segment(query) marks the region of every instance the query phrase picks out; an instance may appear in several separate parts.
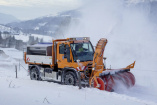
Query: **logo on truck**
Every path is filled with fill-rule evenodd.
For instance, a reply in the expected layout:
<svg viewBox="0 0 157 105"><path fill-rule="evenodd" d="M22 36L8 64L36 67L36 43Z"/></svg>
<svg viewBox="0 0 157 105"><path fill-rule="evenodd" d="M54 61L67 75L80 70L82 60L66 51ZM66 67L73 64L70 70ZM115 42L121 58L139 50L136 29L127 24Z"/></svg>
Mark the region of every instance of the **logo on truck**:
<svg viewBox="0 0 157 105"><path fill-rule="evenodd" d="M30 61L29 57L26 59L28 63Z"/></svg>

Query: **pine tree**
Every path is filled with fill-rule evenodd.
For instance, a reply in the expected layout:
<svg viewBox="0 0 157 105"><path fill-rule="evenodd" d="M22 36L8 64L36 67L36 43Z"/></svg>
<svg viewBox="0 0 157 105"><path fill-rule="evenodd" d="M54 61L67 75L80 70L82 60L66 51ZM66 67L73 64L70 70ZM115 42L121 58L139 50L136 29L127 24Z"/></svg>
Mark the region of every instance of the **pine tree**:
<svg viewBox="0 0 157 105"><path fill-rule="evenodd" d="M21 40L16 40L16 44L15 48L19 50L23 50L23 41Z"/></svg>
<svg viewBox="0 0 157 105"><path fill-rule="evenodd" d="M10 47L15 48L16 42L16 40L14 36L12 37L11 38L10 43Z"/></svg>
<svg viewBox="0 0 157 105"><path fill-rule="evenodd" d="M34 44L37 44L39 41L38 37L37 37L34 42Z"/></svg>
<svg viewBox="0 0 157 105"><path fill-rule="evenodd" d="M34 36L29 36L28 46L29 45L34 44Z"/></svg>
<svg viewBox="0 0 157 105"><path fill-rule="evenodd" d="M43 42L43 38L41 38L40 41L41 44Z"/></svg>
<svg viewBox="0 0 157 105"><path fill-rule="evenodd" d="M9 36L10 37L6 38L6 47L10 48L11 46L11 38L13 37Z"/></svg>
<svg viewBox="0 0 157 105"><path fill-rule="evenodd" d="M1 30L0 33L0 47L3 41L1 34Z"/></svg>

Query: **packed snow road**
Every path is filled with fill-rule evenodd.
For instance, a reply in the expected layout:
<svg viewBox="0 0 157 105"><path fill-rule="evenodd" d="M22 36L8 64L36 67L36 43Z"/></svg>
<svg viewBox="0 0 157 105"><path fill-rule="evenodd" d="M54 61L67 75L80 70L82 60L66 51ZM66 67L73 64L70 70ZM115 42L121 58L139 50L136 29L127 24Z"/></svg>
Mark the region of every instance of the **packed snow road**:
<svg viewBox="0 0 157 105"><path fill-rule="evenodd" d="M0 105L46 105L44 104L60 105L105 105L103 104L110 105L157 105L157 94L155 89L156 85L154 82L156 80L150 80L149 82L151 83L144 83L147 82L144 78L148 76L148 72L143 72L142 74L138 75L138 70L136 73L136 68L133 73L134 73L137 81L136 85L132 88L131 89L127 89L122 86L118 87L116 92L111 92L101 91L97 89L93 88L84 88L80 90L79 90L77 86L71 86L63 85L51 82L41 81L36 81L30 80L30 79L26 70L27 69L27 65L25 65L22 59L22 52L19 51L14 49L5 49L0 48L1 51L0 56ZM18 77L16 80L15 75L15 65L19 65L19 60L22 66L19 68L18 66ZM149 76L151 74L150 78L148 79L153 79L153 76L157 75L157 72L152 72L154 73L149 72ZM144 82L141 80L145 80Z"/></svg>

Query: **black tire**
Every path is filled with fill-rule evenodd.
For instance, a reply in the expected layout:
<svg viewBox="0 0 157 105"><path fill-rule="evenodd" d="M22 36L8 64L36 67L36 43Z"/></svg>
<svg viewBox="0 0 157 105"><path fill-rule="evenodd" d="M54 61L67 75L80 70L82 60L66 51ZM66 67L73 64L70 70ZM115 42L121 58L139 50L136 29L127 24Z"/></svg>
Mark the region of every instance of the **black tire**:
<svg viewBox="0 0 157 105"><path fill-rule="evenodd" d="M31 80L41 80L40 74L37 68L32 68L30 71L30 76Z"/></svg>
<svg viewBox="0 0 157 105"><path fill-rule="evenodd" d="M71 85L75 86L76 84L76 77L74 73L70 71L69 71L65 73L64 78L64 84L67 85Z"/></svg>

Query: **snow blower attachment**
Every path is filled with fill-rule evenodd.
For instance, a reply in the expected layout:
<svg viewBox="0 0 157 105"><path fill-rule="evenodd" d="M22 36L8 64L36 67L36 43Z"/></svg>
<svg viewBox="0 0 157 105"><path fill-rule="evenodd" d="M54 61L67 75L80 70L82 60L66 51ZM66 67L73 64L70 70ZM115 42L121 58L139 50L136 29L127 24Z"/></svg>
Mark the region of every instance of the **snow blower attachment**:
<svg viewBox="0 0 157 105"><path fill-rule="evenodd" d="M75 37L77 38L73 38L61 39L53 40L53 43L42 43L34 45L31 45L27 47L27 52L25 52L24 59L26 64L28 64L29 71L31 80L43 80L54 81L59 82L66 85L70 85L89 86L97 88L101 90L112 91L114 91L114 87L116 86L116 81L120 81L121 82L129 88L135 84L135 79L134 75L130 72L130 69L134 68L135 62L131 64L125 68L117 69L106 69L105 65L103 63L103 59L107 59L102 57L104 56L103 55L105 47L107 43L107 39L103 38L99 40L94 51L93 45L91 44L90 39L89 37Z"/></svg>
<svg viewBox="0 0 157 105"><path fill-rule="evenodd" d="M92 71L89 81L90 86L93 87L97 88L101 90L103 90L110 91L110 92L114 91L114 87L116 82L114 81L120 81L129 88L130 87L132 87L135 83L135 78L134 76L130 71L131 68L134 68L135 62L131 64L125 68L117 69L106 69L104 64L103 63L103 59L107 59L105 58L103 58L103 54L105 47L107 43L107 39L103 38L99 40L96 46L96 47L93 60L92 67Z"/></svg>

